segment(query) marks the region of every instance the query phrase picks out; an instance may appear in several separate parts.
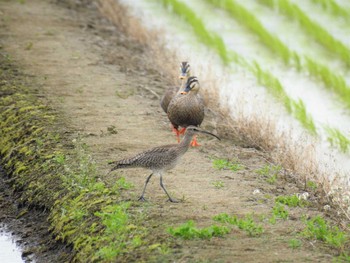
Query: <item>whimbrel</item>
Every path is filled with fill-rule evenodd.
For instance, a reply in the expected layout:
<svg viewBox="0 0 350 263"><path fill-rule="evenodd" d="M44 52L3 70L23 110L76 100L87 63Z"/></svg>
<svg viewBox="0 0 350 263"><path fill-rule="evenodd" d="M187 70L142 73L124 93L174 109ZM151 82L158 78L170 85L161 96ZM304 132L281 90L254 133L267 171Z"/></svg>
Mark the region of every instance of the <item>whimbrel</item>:
<svg viewBox="0 0 350 263"><path fill-rule="evenodd" d="M170 121L176 130L180 126L184 128L188 127L190 125L196 126L200 126L204 118L204 101L202 97L198 92L200 87L197 77L193 76L188 78L185 89L173 98L170 103L168 107L168 117ZM198 144L195 136L191 145L194 146L198 146Z"/></svg>
<svg viewBox="0 0 350 263"><path fill-rule="evenodd" d="M160 185L168 197L170 202L178 202L169 195L163 183L162 177L165 172L175 167L180 159L187 151L191 142L193 136L198 133L208 134L215 137L220 140L218 136L194 126L188 126L186 130L185 135L181 142L179 144L175 144L165 145L153 148L140 153L130 158L123 159L112 163L112 164L116 165L110 170L113 171L117 169L124 168L141 167L151 169L152 172L147 178L141 195L138 200L145 201L144 195L146 190L147 185L154 173L160 176Z"/></svg>

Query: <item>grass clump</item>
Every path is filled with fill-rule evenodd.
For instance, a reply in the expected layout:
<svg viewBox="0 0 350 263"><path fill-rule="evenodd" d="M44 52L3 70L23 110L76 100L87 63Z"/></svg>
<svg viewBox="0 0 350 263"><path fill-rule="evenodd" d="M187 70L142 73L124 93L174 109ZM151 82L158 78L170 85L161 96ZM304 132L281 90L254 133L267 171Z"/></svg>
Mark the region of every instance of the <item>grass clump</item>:
<svg viewBox="0 0 350 263"><path fill-rule="evenodd" d="M249 236L260 236L264 231L263 227L260 225L256 224L251 215L249 215L242 219L240 219L236 216L231 216L225 213L223 213L213 217L214 220L222 223L226 223L237 226L239 229L243 230L248 233Z"/></svg>
<svg viewBox="0 0 350 263"><path fill-rule="evenodd" d="M219 170L230 170L235 172L240 170L244 169L244 166L237 161L231 161L224 159L217 159L213 160L213 167Z"/></svg>
<svg viewBox="0 0 350 263"><path fill-rule="evenodd" d="M302 243L302 241L298 239L290 239L288 243L289 247L293 249L296 249L301 247Z"/></svg>
<svg viewBox="0 0 350 263"><path fill-rule="evenodd" d="M290 207L303 207L308 205L308 203L307 201L300 198L296 195L295 194L291 196L282 196L276 197L275 202L278 203L286 205Z"/></svg>
<svg viewBox="0 0 350 263"><path fill-rule="evenodd" d="M337 227L335 226L330 226L325 219L324 220L321 216L317 216L305 221L307 227L300 233L305 237L311 239L316 239L324 242L332 247L343 251L345 245L348 240L348 236Z"/></svg>
<svg viewBox="0 0 350 263"><path fill-rule="evenodd" d="M186 240L199 238L200 239L210 239L213 237L221 237L230 232L230 230L228 227L224 226L213 225L208 227L202 228L197 228L195 225L194 221L190 220L189 221L180 226L176 228L172 227L167 228L168 233L175 237L179 237Z"/></svg>
<svg viewBox="0 0 350 263"><path fill-rule="evenodd" d="M272 211L272 215L269 221L271 224L275 224L278 218L279 219L287 220L289 216L289 212L285 209L285 206L280 203L277 202L273 208Z"/></svg>

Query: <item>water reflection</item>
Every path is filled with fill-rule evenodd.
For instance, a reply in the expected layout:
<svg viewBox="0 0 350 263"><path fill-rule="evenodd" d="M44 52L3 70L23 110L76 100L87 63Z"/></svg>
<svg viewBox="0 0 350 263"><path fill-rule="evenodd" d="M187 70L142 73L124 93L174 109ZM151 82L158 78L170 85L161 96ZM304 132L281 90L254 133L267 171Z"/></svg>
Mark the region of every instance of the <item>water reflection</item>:
<svg viewBox="0 0 350 263"><path fill-rule="evenodd" d="M22 253L19 248L15 243L15 241L11 233L7 232L5 226L1 224L0 225L0 262L7 263L23 263L22 256L21 258Z"/></svg>

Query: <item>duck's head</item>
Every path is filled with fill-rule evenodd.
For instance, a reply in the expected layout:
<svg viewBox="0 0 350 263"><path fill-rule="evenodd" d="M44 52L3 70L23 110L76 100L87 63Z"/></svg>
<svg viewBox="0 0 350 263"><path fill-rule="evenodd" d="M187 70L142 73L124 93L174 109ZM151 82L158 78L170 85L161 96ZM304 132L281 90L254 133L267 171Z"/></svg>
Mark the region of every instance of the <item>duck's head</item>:
<svg viewBox="0 0 350 263"><path fill-rule="evenodd" d="M191 91L193 91L198 92L200 88L199 82L197 78L198 77L192 76L188 78L185 88L181 93L182 94L186 94Z"/></svg>
<svg viewBox="0 0 350 263"><path fill-rule="evenodd" d="M190 76L190 64L189 66L188 62L182 62L180 65L180 75L179 77L181 80L186 79Z"/></svg>

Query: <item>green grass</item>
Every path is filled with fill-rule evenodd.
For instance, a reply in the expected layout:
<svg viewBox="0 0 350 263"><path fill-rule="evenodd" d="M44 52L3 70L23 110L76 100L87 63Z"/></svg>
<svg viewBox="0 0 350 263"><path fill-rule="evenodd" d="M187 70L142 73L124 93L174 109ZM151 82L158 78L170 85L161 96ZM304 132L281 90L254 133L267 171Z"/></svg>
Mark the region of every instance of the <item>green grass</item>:
<svg viewBox="0 0 350 263"><path fill-rule="evenodd" d="M263 227L260 225L256 224L251 215L249 215L242 219L240 219L236 216L231 216L225 213L221 213L221 214L214 216L213 219L218 222L224 223L228 223L228 224L237 226L239 229L243 230L248 233L249 236L260 236L264 231Z"/></svg>
<svg viewBox="0 0 350 263"><path fill-rule="evenodd" d="M199 238L200 239L210 239L213 237L221 237L229 233L230 231L229 227L224 226L212 225L208 227L202 228L197 228L192 220L190 220L178 227L170 227L167 229L168 233L175 237L178 237L186 240Z"/></svg>
<svg viewBox="0 0 350 263"><path fill-rule="evenodd" d="M300 233L305 237L311 239L316 239L324 242L332 247L343 251L344 247L346 243L349 239L346 233L342 231L336 226L330 226L326 220L319 216L317 216L305 221L307 227Z"/></svg>
<svg viewBox="0 0 350 263"><path fill-rule="evenodd" d="M280 203L286 205L290 207L304 207L308 205L308 203L306 200L300 199L297 195L293 194L295 195L287 196L280 196L276 197L275 202Z"/></svg>
<svg viewBox="0 0 350 263"><path fill-rule="evenodd" d="M116 180L115 185L109 186L102 180L87 146L81 138L76 138L65 132L66 123L59 118L57 112L45 105L46 101L42 101L36 97L37 87L31 78L30 88L21 78L20 70L15 69L7 59L0 54L0 79L2 95L0 99L0 156L1 166L5 168L10 177L13 189L25 206L38 208L47 211L50 228L50 233L55 239L65 243L74 249L71 253L62 255L58 262L116 262L121 260L132 262L141 257L146 261L151 251L147 248L154 243L147 239L148 231L145 226L142 213L134 213L136 203L124 202L121 196L121 190L130 188L131 184L123 178ZM38 250L48 248L40 245ZM27 75L22 77L27 80Z"/></svg>
<svg viewBox="0 0 350 263"><path fill-rule="evenodd" d="M214 159L212 163L213 163L213 167L219 170L230 170L234 172L244 169L244 166L241 164L236 160L232 161L224 159Z"/></svg>
<svg viewBox="0 0 350 263"><path fill-rule="evenodd" d="M350 49L340 41L336 39L326 30L320 25L316 22L311 20L308 15L304 12L296 5L287 0L259 0L259 2L271 7L277 6L278 10L290 18L295 20L299 22L302 28L309 36L313 37L315 41L319 43L323 46L330 52L338 55L338 58L348 67L350 67Z"/></svg>

